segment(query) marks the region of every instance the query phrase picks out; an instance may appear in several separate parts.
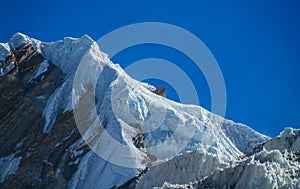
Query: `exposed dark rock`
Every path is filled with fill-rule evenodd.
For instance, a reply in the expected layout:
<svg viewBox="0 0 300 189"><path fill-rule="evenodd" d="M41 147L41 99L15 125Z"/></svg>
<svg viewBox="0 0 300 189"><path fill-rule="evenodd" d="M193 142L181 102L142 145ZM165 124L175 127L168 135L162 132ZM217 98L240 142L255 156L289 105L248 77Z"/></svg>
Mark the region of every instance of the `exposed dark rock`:
<svg viewBox="0 0 300 189"><path fill-rule="evenodd" d="M154 92L154 93L164 97L166 97L166 88L164 87L160 87L156 88L156 90Z"/></svg>
<svg viewBox="0 0 300 189"><path fill-rule="evenodd" d="M133 136L134 145L138 148L144 148L145 147L144 144L144 133L141 133L137 134L134 138Z"/></svg>
<svg viewBox="0 0 300 189"><path fill-rule="evenodd" d="M11 56L9 56L5 62L6 66L9 62L14 61L17 66L8 74L0 78L0 156L4 157L15 152L15 157L22 157L17 172L6 177L4 182L0 183L0 188L66 188L69 181L77 168L76 164L68 164L74 161L79 157L73 157L68 148L81 137L75 123L72 111L59 114L51 132L44 134L43 129L45 122L42 112L51 94L62 84L64 74L54 65L50 63L49 67L47 72L43 73L42 77L36 78L33 82L29 82L29 79L44 60L43 56L39 53L35 51L33 47L30 45L25 48L19 48L13 51ZM23 141L22 145L19 141ZM85 151L80 157L85 154Z"/></svg>

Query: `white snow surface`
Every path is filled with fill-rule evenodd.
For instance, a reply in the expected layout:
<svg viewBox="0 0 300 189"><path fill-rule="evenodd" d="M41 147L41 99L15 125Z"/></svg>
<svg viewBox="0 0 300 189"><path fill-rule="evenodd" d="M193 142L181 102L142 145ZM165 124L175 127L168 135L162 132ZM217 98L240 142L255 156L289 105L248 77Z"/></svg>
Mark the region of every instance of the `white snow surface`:
<svg viewBox="0 0 300 189"><path fill-rule="evenodd" d="M41 44L42 52L43 56L52 63L57 66L66 74L71 75L69 74L74 74L78 65L79 61L80 61L84 54L89 48L92 45L93 41L89 36L85 35L83 37L79 39L68 37L64 38L64 40L60 40L55 42L49 43L43 43Z"/></svg>
<svg viewBox="0 0 300 189"><path fill-rule="evenodd" d="M164 165L160 171L156 173L159 177L155 177L155 169L152 169L143 177L139 181L136 188L162 188L167 189L200 188L238 188L236 189L253 188L261 189L270 188L283 188L296 189L300 188L300 180L299 175L300 169L299 160L298 162L299 156L287 151L281 152L275 149L268 151L264 149L262 151L240 161L232 162L232 164L224 164L215 169L210 165L213 159L208 158L204 164L200 165L194 165L195 167L202 166L202 170L201 168L186 172L191 167L186 165L184 159L176 163L169 161ZM191 181L191 177L196 175L198 171L208 170L211 167L213 172L204 178L198 175L198 178ZM193 160L189 164L193 164L194 159L190 158L194 156L188 156L186 160ZM178 171L176 169L185 168L185 170ZM175 174L165 174L167 173L171 173L175 170ZM183 178L183 183L177 178ZM191 176L188 178L184 178L186 175ZM278 140L278 144L282 142ZM162 177L166 179L161 179Z"/></svg>
<svg viewBox="0 0 300 189"><path fill-rule="evenodd" d="M300 129L285 128L280 134L280 135L275 138L272 139L265 142L264 147L265 148L268 150L273 149L277 149L281 151L285 150L294 151L300 151Z"/></svg>
<svg viewBox="0 0 300 189"><path fill-rule="evenodd" d="M172 158L181 153L202 149L218 156L225 161L233 159L243 154L242 150L248 152L255 144L263 142L267 137L259 134L246 126L235 126L230 129L223 118L213 114L198 106L190 105L182 105L152 93L146 85L131 78L117 65L113 64L108 58L89 37L84 36L80 39L66 38L62 41L51 43L43 44L42 52L47 60L58 66L66 75L66 79L62 86L55 91L49 100L47 106L43 112L46 118L45 133L50 131L59 110L67 111L73 109L71 101L71 94L73 94L73 104L76 108L80 98L89 90L88 85L92 83L96 84L94 93L98 101L96 105L98 111L86 109L90 113L91 124L84 134L84 139L89 139L101 125L98 120L103 121L108 120L106 129L92 147L97 154L102 154L101 158L90 158L80 162L79 169L70 182L70 188L87 187L96 185L102 188L108 188L114 185L120 185L140 172L149 162L144 151L136 148L133 144L132 138L139 132L144 132L146 151L161 160ZM252 137L241 139L241 135L235 131L239 129L243 135L250 133ZM114 167L118 167L119 172L113 171ZM74 78L79 79L73 84ZM78 67L77 76L75 72ZM84 171L89 167L88 172ZM98 171L103 169L107 171Z"/></svg>
<svg viewBox="0 0 300 189"><path fill-rule="evenodd" d="M23 47L27 47L30 43L31 45L31 39L27 36L21 33L17 33L9 40L8 44L11 50L18 49L16 48Z"/></svg>
<svg viewBox="0 0 300 189"><path fill-rule="evenodd" d="M0 160L0 182L3 182L7 176L12 175L10 174L15 174L18 169L18 165L19 165L21 159L22 159L21 155L20 157L15 157L15 153L13 153L5 157L1 157Z"/></svg>
<svg viewBox="0 0 300 189"><path fill-rule="evenodd" d="M41 51L47 61L59 67L65 75L64 83L52 93L43 112L45 120L44 133L48 133L51 129L59 112L79 109L81 118L85 118L83 112L88 112L88 116L85 121L81 121L85 130L81 131L84 139L93 141L90 147L94 151L88 152L80 162L78 169L69 184L69 188L89 188L97 186L101 188L109 188L115 185L119 186L141 172L145 167L155 163L149 154L160 162L168 160L185 153L203 149L203 153L218 157L221 162L228 162L242 155L251 151L253 147L269 138L260 134L245 125L232 122L210 112L198 106L181 104L157 95L152 92L155 88L152 86L135 80L126 74L119 65L113 64L105 53L101 52L98 46L91 38L86 35L79 39L69 38L51 43L43 43L18 33L12 39L9 43L10 48L16 48L28 43L35 43L34 47ZM139 133L144 133L144 141L145 149L134 147L133 138ZM81 103L93 104L81 109ZM90 98L85 98L90 92L94 96ZM77 127L81 130L81 125L77 123ZM103 130L104 121L107 129ZM99 137L93 138L99 132Z"/></svg>
<svg viewBox="0 0 300 189"><path fill-rule="evenodd" d="M29 83L33 81L43 74L48 70L49 66L48 60L44 60L40 65L36 71L30 78L28 82L29 82Z"/></svg>
<svg viewBox="0 0 300 189"><path fill-rule="evenodd" d="M139 170L123 167L118 166L114 164L108 162L104 160L94 153L95 152L90 151L80 162L79 170L75 173L71 181L68 186L68 188L110 188L114 186L119 186L127 181L131 178L135 177Z"/></svg>
<svg viewBox="0 0 300 189"><path fill-rule="evenodd" d="M6 43L0 43L0 61L5 61L8 56L11 55L10 49L8 44Z"/></svg>
<svg viewBox="0 0 300 189"><path fill-rule="evenodd" d="M224 167L225 165L217 156L206 152L202 150L198 150L191 152L187 153L177 156L170 160L154 166L149 170L145 176L140 179L136 187L138 189L148 188L152 188L162 186L166 182L176 184L184 184L198 180L199 180L212 173L218 168ZM181 173L179 174L171 174L173 173Z"/></svg>
<svg viewBox="0 0 300 189"><path fill-rule="evenodd" d="M247 164L239 181L236 186L236 188L295 188L299 188L300 184L300 180L298 174L300 166L299 167L299 162L295 161L291 161L290 158L287 158L288 154L289 153L283 154L278 150L273 150L269 151L263 151L251 158L254 158Z"/></svg>
<svg viewBox="0 0 300 189"><path fill-rule="evenodd" d="M10 62L6 67L1 67L0 70L0 76L4 76L11 72L15 67L15 63L14 62Z"/></svg>

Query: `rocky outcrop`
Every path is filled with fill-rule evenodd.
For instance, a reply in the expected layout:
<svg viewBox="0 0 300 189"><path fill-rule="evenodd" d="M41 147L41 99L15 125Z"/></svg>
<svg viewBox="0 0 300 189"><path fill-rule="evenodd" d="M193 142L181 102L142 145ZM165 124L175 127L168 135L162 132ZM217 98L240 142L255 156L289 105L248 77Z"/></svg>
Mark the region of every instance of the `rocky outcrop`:
<svg viewBox="0 0 300 189"><path fill-rule="evenodd" d="M0 137L0 165L0 176L1 180L0 184L0 188L66 188L68 183L76 169L76 164L72 164L76 159L68 149L75 142L81 137L76 128L72 112L61 113L57 119L52 131L46 135L42 132L45 122L42 112L50 96L62 83L64 75L59 68L51 63L47 64L47 69L45 69L45 60L41 53L31 44L23 45L16 44L10 54L1 64L4 69L13 63L16 66L0 78ZM12 165L16 170L11 173ZM40 72L43 67L44 71ZM19 159L21 161L14 161Z"/></svg>
<svg viewBox="0 0 300 189"><path fill-rule="evenodd" d="M156 88L157 89L153 92L156 94L161 96L166 97L166 88L164 87L160 87Z"/></svg>

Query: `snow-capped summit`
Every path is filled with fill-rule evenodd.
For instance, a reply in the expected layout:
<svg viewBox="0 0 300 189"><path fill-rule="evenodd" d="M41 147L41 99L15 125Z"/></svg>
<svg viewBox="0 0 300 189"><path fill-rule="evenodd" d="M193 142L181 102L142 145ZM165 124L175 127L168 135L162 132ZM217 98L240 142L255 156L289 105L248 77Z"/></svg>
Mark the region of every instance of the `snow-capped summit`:
<svg viewBox="0 0 300 189"><path fill-rule="evenodd" d="M78 65L79 62L88 49L89 49L94 42L89 36L85 35L80 38L75 38L67 37L62 40L50 43L42 43L42 53L45 58L51 62L56 65L66 74L74 74Z"/></svg>
<svg viewBox="0 0 300 189"><path fill-rule="evenodd" d="M211 174L215 180L220 170L230 171L253 158L261 161L265 164L271 160L265 157L273 156L282 157L276 152L261 152L268 148L269 138L255 131L246 125L227 120L198 106L177 103L154 93L156 88L148 84L140 82L126 74L120 66L111 62L106 54L100 51L99 45L86 35L80 38L73 38L67 37L63 40L47 43L33 39L21 33L16 33L9 42L0 44L0 57L2 74L0 80L0 90L6 92L0 97L6 99L0 106L0 119L1 127L0 154L3 154L0 163L1 178L2 186L12 186L19 187L26 184L47 188L109 188L113 187L134 188L149 188L178 183L183 187L190 182L195 186L211 186L205 179ZM259 151L260 155L255 154L248 158L247 155L252 154L255 147L261 147ZM234 183L238 186L244 186L233 181L228 177L223 181ZM34 170L35 176L29 177L24 173ZM14 184L13 179L24 178L20 183ZM293 132L286 133L289 137ZM290 184L298 183L291 180ZM230 186L225 184L221 186Z"/></svg>
<svg viewBox="0 0 300 189"><path fill-rule="evenodd" d="M9 40L8 44L11 50L14 50L21 47L25 48L25 47L31 43L31 39L27 36L21 33L17 33Z"/></svg>

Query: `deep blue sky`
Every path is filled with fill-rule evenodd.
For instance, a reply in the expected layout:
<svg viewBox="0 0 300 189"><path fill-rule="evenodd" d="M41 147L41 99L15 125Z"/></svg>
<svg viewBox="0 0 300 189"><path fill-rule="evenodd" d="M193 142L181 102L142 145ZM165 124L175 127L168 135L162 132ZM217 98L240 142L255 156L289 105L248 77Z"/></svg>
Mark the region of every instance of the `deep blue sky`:
<svg viewBox="0 0 300 189"><path fill-rule="evenodd" d="M300 129L300 82L300 1L253 1L249 2L233 1L144 1L72 1L31 1L1 0L0 5L0 42L6 42L15 32L21 32L43 41L52 41L61 39L66 36L79 37L86 33L96 40L105 34L121 26L139 22L153 21L170 23L183 28L193 33L204 42L214 55L223 73L227 90L227 108L226 117L235 121L245 123L258 131L270 136L276 136L284 127L291 126ZM200 85L197 89L200 97L201 106L210 109L210 96L207 84L200 72L196 72L195 67L190 60L174 50L152 45L145 45L128 49L112 59L124 67L132 62L141 58L155 57L168 59L179 65L190 75L194 82ZM177 99L171 88L167 87L169 98Z"/></svg>

